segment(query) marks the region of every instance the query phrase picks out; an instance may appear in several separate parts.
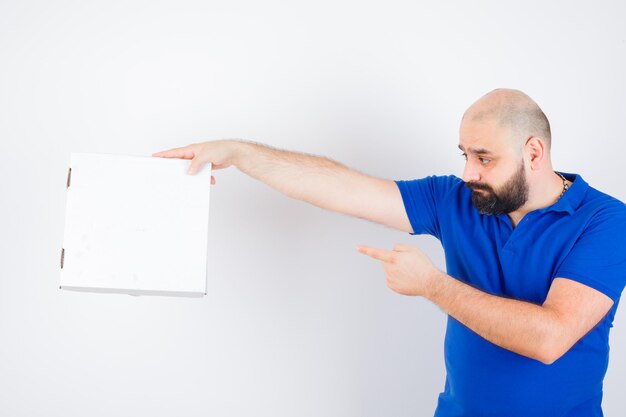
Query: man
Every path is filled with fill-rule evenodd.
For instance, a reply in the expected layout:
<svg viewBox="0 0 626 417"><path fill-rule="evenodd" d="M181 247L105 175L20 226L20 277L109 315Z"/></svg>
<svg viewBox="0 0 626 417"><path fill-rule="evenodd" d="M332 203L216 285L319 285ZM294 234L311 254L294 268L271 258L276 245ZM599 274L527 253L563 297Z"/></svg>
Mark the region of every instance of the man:
<svg viewBox="0 0 626 417"><path fill-rule="evenodd" d="M626 206L620 201L590 187L579 175L554 172L550 158L551 133L547 118L532 98L517 90L497 89L482 97L467 110L461 122L459 147L466 162L462 180L454 176L432 177L409 181L391 181L367 176L326 158L279 150L243 141L218 141L195 144L154 154L153 156L191 159L190 173L194 173L203 163L213 162L215 170L232 166L290 196L327 209L374 221L412 234L430 234L441 240L446 256L447 273L437 270L422 252L414 247L399 244L391 251L362 246L357 250L382 262L390 289L401 294L426 297L449 314L445 342L446 384L437 404L436 416L561 417L601 416L602 382L608 365L608 336L622 290L626 284Z"/></svg>

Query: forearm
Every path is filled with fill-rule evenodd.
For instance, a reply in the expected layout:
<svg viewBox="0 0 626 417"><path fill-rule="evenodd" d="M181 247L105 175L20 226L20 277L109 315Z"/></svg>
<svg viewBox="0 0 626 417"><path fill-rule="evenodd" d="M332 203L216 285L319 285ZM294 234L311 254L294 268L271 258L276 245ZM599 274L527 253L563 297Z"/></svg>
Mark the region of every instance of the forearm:
<svg viewBox="0 0 626 417"><path fill-rule="evenodd" d="M555 344L562 330L558 316L551 310L541 306L527 302L491 295L461 282L442 272L427 297L450 315L487 340L503 348L548 364L554 361L558 350Z"/></svg>

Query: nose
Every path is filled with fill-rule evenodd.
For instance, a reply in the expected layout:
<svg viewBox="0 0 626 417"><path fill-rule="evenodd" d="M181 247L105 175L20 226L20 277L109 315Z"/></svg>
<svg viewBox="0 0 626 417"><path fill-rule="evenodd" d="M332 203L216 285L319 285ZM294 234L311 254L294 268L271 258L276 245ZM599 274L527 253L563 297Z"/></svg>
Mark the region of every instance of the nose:
<svg viewBox="0 0 626 417"><path fill-rule="evenodd" d="M478 170L476 166L469 161L467 161L465 165L462 177L463 181L468 182L478 182L480 179L480 175Z"/></svg>

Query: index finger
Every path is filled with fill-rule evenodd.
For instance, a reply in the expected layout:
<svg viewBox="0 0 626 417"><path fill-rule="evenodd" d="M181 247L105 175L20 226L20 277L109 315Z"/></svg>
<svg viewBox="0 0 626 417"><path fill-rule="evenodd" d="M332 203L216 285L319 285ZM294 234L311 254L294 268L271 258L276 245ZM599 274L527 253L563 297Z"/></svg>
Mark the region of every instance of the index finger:
<svg viewBox="0 0 626 417"><path fill-rule="evenodd" d="M189 147L181 147L179 148L175 148L168 150L157 152L152 154L153 157L176 158L189 159L193 159L195 156L195 152Z"/></svg>
<svg viewBox="0 0 626 417"><path fill-rule="evenodd" d="M393 252L381 249L365 246L357 246L357 250L361 253L381 261L386 262L392 262L394 258Z"/></svg>

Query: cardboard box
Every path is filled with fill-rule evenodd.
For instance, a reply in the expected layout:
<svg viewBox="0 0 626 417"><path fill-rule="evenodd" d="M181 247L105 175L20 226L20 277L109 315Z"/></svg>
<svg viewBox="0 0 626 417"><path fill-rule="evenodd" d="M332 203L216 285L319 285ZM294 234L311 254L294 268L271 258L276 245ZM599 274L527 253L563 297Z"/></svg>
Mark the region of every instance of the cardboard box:
<svg viewBox="0 0 626 417"><path fill-rule="evenodd" d="M208 227L209 216L211 165L207 164L193 176L186 174L191 161L179 159L90 153L72 153L67 180L67 195L64 240L61 252L60 288L65 290L124 293L133 295L206 296Z"/></svg>

